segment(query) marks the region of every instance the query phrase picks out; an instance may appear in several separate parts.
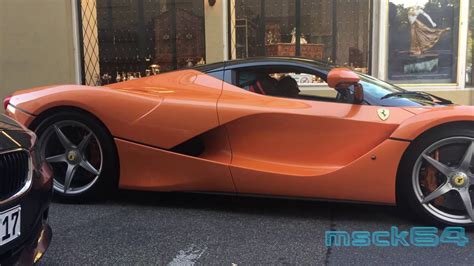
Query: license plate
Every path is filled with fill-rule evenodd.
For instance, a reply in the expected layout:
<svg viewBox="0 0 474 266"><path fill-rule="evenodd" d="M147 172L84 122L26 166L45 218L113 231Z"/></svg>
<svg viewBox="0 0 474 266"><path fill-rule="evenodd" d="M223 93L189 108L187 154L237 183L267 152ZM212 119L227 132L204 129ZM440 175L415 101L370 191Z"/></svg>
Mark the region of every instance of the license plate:
<svg viewBox="0 0 474 266"><path fill-rule="evenodd" d="M9 210L0 213L0 246L4 245L13 240L19 237L21 233L21 207L17 206Z"/></svg>

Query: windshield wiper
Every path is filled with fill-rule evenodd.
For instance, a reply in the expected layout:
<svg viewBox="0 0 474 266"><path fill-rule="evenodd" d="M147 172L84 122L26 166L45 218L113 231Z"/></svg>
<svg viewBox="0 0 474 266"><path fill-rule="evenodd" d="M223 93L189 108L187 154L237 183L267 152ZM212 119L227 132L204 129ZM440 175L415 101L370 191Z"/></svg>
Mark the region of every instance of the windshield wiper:
<svg viewBox="0 0 474 266"><path fill-rule="evenodd" d="M416 97L424 99L431 101L437 100L439 102L443 104L452 104L452 102L446 99L427 93L423 92L409 91L399 91L401 92L396 92L390 93L382 97L381 100L393 97L400 97L409 96Z"/></svg>
<svg viewBox="0 0 474 266"><path fill-rule="evenodd" d="M432 100L432 98L427 94L421 92L409 91L399 91L401 92L396 92L390 93L382 97L381 100L394 97L413 96L417 96L421 98Z"/></svg>

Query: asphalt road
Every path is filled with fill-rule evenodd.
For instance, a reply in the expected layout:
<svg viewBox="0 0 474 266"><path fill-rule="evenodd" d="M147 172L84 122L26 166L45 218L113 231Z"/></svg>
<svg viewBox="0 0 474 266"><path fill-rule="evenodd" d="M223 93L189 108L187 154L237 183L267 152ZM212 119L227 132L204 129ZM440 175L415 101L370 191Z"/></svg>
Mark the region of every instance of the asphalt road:
<svg viewBox="0 0 474 266"><path fill-rule="evenodd" d="M405 230L417 225L394 207L254 198L241 198L195 194L170 194L124 191L115 199L100 203L77 205L53 203L50 212L50 223L54 232L52 244L40 264L44 265L135 264L183 265L202 264L222 265L299 264L328 264L332 265L355 264L474 264L474 233L468 233L470 242L465 248L447 244L436 248L404 247L326 248L324 241L325 231L332 229L352 231L359 230L389 230L393 224Z"/></svg>

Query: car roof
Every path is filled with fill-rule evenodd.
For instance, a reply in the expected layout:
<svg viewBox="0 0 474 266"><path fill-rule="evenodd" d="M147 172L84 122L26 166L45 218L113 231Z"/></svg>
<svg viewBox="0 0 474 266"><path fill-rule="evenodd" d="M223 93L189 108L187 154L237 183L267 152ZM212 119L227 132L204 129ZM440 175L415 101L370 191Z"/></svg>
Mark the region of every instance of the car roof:
<svg viewBox="0 0 474 266"><path fill-rule="evenodd" d="M329 63L309 59L305 58L295 57L252 57L254 58L239 59L220 62L214 63L198 66L193 69L203 72L211 72L221 70L224 68L231 68L250 67L254 66L275 65L283 65L304 66L312 68L316 68L320 70L326 72L335 67L335 66Z"/></svg>

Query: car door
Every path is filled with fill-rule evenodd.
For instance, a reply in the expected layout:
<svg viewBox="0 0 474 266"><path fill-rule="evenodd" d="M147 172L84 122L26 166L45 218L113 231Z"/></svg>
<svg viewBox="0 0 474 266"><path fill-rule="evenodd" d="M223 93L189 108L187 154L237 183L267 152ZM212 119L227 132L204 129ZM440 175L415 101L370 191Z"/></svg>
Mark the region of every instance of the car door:
<svg viewBox="0 0 474 266"><path fill-rule="evenodd" d="M218 102L218 113L220 124L226 128L232 153L231 172L238 192L244 194L259 194L319 198L333 198L332 190L342 189L337 186L345 182L356 182L359 177L363 183L369 182L363 177L337 176L346 168L386 141L401 122L413 114L399 108L385 108L391 113L390 118L384 121L377 115L380 107L374 106L282 98L258 94L244 90L233 84L232 78L235 70L227 70L222 94ZM351 199L353 192L343 193L340 198ZM343 186L343 191L352 189L348 183Z"/></svg>

